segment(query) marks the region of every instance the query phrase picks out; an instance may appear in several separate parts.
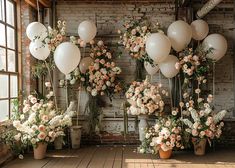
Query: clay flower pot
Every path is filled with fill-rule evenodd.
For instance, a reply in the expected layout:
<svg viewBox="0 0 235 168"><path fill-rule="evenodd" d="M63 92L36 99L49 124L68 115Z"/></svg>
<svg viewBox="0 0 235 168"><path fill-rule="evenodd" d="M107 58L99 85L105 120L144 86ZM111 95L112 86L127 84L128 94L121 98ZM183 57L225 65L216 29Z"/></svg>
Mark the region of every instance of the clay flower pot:
<svg viewBox="0 0 235 168"><path fill-rule="evenodd" d="M171 157L172 153L172 149L167 151L165 151L160 148L159 149L159 157L162 159L169 159Z"/></svg>
<svg viewBox="0 0 235 168"><path fill-rule="evenodd" d="M47 145L47 143L39 142L38 144L37 142L37 145L34 149L34 159L44 159L46 155Z"/></svg>
<svg viewBox="0 0 235 168"><path fill-rule="evenodd" d="M194 154L200 156L205 155L206 141L205 137L204 139L192 138L192 140L194 147Z"/></svg>

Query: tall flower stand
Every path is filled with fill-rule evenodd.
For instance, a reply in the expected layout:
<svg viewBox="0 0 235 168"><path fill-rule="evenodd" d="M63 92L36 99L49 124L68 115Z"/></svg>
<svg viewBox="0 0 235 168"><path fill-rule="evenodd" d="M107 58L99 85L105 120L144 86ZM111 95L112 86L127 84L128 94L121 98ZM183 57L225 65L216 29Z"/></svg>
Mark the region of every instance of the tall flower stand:
<svg viewBox="0 0 235 168"><path fill-rule="evenodd" d="M139 122L139 126L138 124L139 128L139 140L142 142L145 138L145 130L147 129L148 125L147 121L148 117L148 115L140 115L139 117L138 115Z"/></svg>
<svg viewBox="0 0 235 168"><path fill-rule="evenodd" d="M206 141L208 141L204 138L205 139L192 138L192 140L194 147L194 154L200 156L205 155Z"/></svg>
<svg viewBox="0 0 235 168"><path fill-rule="evenodd" d="M36 144L38 145L37 146L33 148L34 152L34 159L40 160L38 159L44 159L46 155L47 147L47 143L40 142Z"/></svg>

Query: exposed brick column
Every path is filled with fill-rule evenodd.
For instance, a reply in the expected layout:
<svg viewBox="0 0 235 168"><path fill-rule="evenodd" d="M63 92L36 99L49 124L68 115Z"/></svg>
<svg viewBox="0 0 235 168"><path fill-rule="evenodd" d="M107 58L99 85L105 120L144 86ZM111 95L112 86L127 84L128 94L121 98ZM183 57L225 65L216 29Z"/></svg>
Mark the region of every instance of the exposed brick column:
<svg viewBox="0 0 235 168"><path fill-rule="evenodd" d="M22 29L22 73L23 71L22 78L23 78L22 81L23 85L22 88L26 95L27 93L27 96L30 92L36 89L36 81L34 80L32 80L31 68L33 64L34 64L36 60L30 55L29 48L30 41L27 37L25 32L28 25L30 23L36 20L36 11L24 1L21 1L21 11Z"/></svg>

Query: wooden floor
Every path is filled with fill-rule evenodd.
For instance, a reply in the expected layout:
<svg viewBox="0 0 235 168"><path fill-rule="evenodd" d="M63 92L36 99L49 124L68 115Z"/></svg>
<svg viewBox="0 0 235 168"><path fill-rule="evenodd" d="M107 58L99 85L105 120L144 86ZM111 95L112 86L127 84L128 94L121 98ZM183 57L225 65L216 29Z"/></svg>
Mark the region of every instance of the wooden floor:
<svg viewBox="0 0 235 168"><path fill-rule="evenodd" d="M136 147L99 147L86 147L76 150L65 150L49 151L46 159L40 160L33 160L32 154L26 155L23 160L15 159L3 167L6 168L235 168L235 150L230 149L228 150L220 150L213 152L209 153L205 156L197 157L199 156L194 156L192 152L175 152L171 159L167 160L163 160L159 159L155 156L150 154L140 154L136 153Z"/></svg>

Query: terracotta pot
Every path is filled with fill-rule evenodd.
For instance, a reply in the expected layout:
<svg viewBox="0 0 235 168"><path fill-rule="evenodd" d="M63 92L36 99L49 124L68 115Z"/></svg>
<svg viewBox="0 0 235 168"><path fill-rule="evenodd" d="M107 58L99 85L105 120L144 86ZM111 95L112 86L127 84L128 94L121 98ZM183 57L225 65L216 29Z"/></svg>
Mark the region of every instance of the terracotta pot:
<svg viewBox="0 0 235 168"><path fill-rule="evenodd" d="M36 148L34 148L34 159L44 159L46 155L47 145L47 143L44 143L40 142L38 143Z"/></svg>
<svg viewBox="0 0 235 168"><path fill-rule="evenodd" d="M159 155L161 159L169 159L171 157L172 153L172 149L167 151L165 151L160 148L159 151Z"/></svg>
<svg viewBox="0 0 235 168"><path fill-rule="evenodd" d="M192 138L192 140L194 147L194 153L195 155L199 155L200 156L205 155L206 141L206 139L202 139Z"/></svg>

